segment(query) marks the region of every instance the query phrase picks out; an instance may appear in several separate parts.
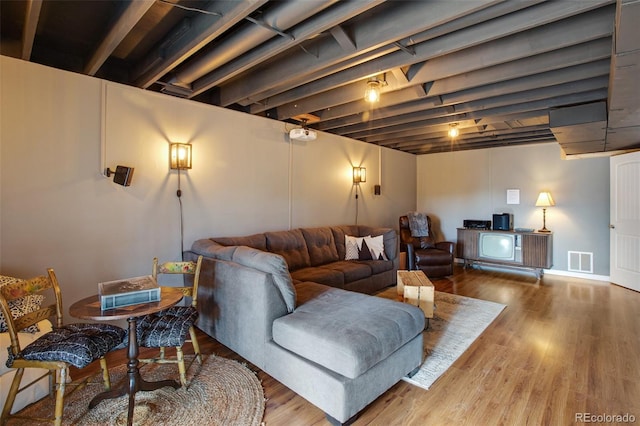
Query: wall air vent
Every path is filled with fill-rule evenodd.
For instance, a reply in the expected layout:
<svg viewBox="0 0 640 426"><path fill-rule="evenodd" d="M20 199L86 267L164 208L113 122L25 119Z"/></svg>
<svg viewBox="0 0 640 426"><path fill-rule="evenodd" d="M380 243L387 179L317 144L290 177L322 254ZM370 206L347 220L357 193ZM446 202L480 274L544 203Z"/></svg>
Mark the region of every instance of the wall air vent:
<svg viewBox="0 0 640 426"><path fill-rule="evenodd" d="M584 273L593 273L593 252L588 252L568 251L568 271Z"/></svg>

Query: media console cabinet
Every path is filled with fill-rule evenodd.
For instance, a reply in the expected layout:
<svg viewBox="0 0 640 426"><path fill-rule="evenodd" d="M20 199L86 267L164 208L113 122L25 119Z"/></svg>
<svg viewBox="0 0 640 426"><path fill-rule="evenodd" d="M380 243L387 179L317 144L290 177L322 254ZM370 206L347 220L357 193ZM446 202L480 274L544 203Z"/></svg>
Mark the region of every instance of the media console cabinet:
<svg viewBox="0 0 640 426"><path fill-rule="evenodd" d="M464 260L465 267L472 266L477 263L483 263L500 266L528 269L533 271L538 279L543 275L544 269L548 269L553 266L552 255L552 233L487 230L479 229L457 228L457 257ZM492 233L499 235L513 235L517 243L515 249L521 252L512 260L500 260L493 258L483 257L481 251L480 243L482 234L489 234Z"/></svg>

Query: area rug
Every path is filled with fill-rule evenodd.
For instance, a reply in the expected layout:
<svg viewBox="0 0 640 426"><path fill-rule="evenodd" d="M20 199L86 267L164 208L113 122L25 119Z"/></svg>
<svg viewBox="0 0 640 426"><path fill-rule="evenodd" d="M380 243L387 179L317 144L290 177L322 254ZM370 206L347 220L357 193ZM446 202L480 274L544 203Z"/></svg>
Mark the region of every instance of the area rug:
<svg viewBox="0 0 640 426"><path fill-rule="evenodd" d="M466 350L474 342L502 311L507 305L436 291L434 298L435 307L434 316L429 322L429 328L424 331L424 355L425 361L416 374L410 378L405 376L403 380L422 388L428 390L432 385Z"/></svg>
<svg viewBox="0 0 640 426"><path fill-rule="evenodd" d="M261 425L265 406L263 390L259 380L253 372L243 365L235 361L209 355L201 366L196 362L191 365L186 378L191 382L188 389L166 387L150 392L136 392L136 405L134 415L134 425L142 426L163 425L226 425ZM95 383L73 393L65 400L63 419L63 425L101 426L106 425L127 425L127 416L128 396L102 401L95 408L88 410L89 401L103 389L101 384ZM140 369L143 379L150 381L169 379L179 380L177 365L165 364L149 364ZM54 403L53 398L47 397L37 403L24 409L21 414L48 417L53 413ZM124 378L126 373L126 365L109 369L114 385ZM14 419L8 425L30 425L31 421Z"/></svg>

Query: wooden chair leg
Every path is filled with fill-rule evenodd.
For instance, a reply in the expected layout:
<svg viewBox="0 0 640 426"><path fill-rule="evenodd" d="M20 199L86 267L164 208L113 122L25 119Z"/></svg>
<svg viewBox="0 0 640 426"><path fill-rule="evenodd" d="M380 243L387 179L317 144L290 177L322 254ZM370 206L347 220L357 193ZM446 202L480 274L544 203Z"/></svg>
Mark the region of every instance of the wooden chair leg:
<svg viewBox="0 0 640 426"><path fill-rule="evenodd" d="M106 390L110 390L111 388L110 376L109 375L106 359L103 356L101 359L100 357L100 362L102 373L104 385Z"/></svg>
<svg viewBox="0 0 640 426"><path fill-rule="evenodd" d="M60 378L57 389L56 395L56 399L54 415L54 425L59 426L62 424L62 420L64 405L64 393L65 391L68 373L68 367L65 367L60 370Z"/></svg>
<svg viewBox="0 0 640 426"><path fill-rule="evenodd" d="M189 329L191 340L194 351L195 356L199 363L202 364L202 357L196 335L195 329L192 325Z"/></svg>
<svg viewBox="0 0 640 426"><path fill-rule="evenodd" d="M160 359L165 359L165 347L160 347Z"/></svg>
<svg viewBox="0 0 640 426"><path fill-rule="evenodd" d="M20 368L15 371L15 374L6 400L3 409L1 417L1 424L5 425L8 420L8 416L9 416L18 392L20 383L22 379L24 371L24 368Z"/></svg>
<svg viewBox="0 0 640 426"><path fill-rule="evenodd" d="M184 387L188 386L187 385L186 376L186 371L183 352L181 347L176 347L176 353L178 366L180 377L181 385Z"/></svg>

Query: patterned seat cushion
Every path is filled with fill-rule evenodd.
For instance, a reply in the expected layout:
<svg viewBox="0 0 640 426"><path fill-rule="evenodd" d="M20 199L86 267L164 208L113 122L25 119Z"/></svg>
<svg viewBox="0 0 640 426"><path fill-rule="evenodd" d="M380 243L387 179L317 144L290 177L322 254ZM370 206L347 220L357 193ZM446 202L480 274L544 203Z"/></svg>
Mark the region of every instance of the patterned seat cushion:
<svg viewBox="0 0 640 426"><path fill-rule="evenodd" d="M55 328L25 347L20 354L21 358L27 360L52 361L64 361L78 368L82 368L101 357L121 343L125 335L125 329L109 324L86 324L80 323L66 325L60 328ZM14 362L11 355L7 361L8 368Z"/></svg>
<svg viewBox="0 0 640 426"><path fill-rule="evenodd" d="M178 307L180 306L167 309L158 313L148 315L137 322L137 338L139 346L150 347L175 347L182 346L186 339L189 328L194 324L198 317L198 313L196 309L192 307Z"/></svg>

